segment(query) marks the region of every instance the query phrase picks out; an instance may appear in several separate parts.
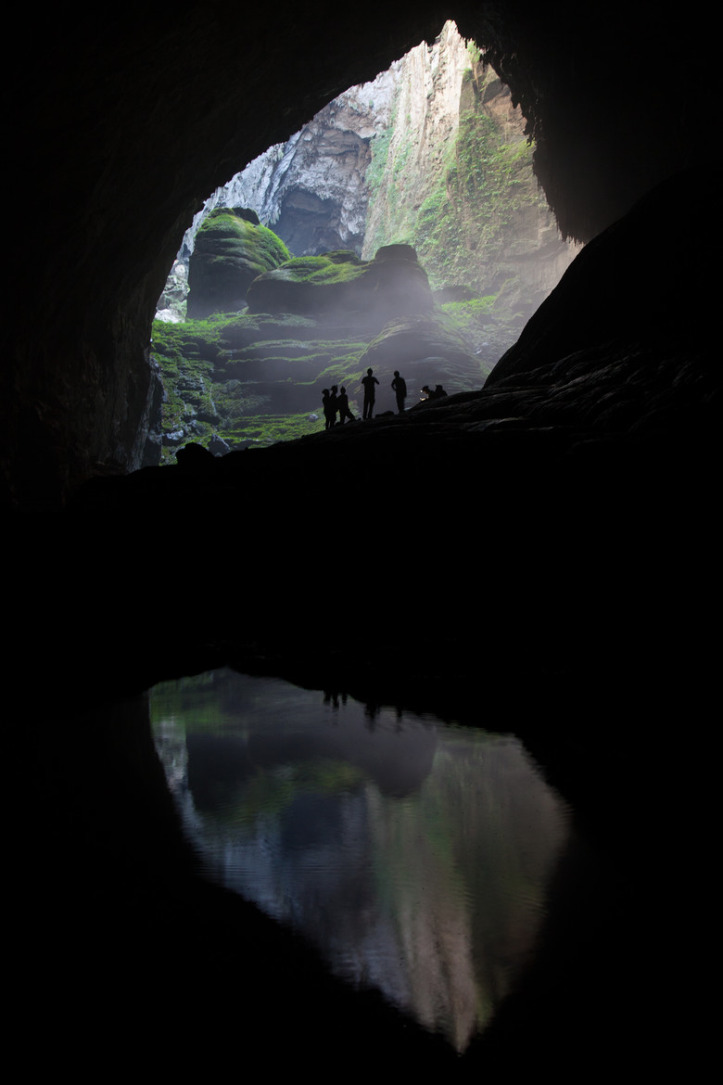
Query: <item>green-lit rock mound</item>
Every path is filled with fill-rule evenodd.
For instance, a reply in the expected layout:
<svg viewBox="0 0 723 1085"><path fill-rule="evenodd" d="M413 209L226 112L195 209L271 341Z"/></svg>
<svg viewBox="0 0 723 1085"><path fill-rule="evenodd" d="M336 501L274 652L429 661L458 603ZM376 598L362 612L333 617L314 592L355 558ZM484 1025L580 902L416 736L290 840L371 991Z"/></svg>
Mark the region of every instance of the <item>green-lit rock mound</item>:
<svg viewBox="0 0 723 1085"><path fill-rule="evenodd" d="M393 315L423 313L432 308L433 300L426 273L418 261L415 250L406 244L382 247L372 261L362 261L351 251L343 250L288 260L278 268L260 275L249 287L247 301L251 312L308 314L314 316L331 312L367 315L374 320Z"/></svg>
<svg viewBox="0 0 723 1085"><path fill-rule="evenodd" d="M249 285L255 278L288 260L290 255L284 243L269 229L261 225L255 213L242 209L218 208L209 215L198 232L189 265L189 293L187 307L188 316L193 319L202 319L214 313L238 311L244 306Z"/></svg>

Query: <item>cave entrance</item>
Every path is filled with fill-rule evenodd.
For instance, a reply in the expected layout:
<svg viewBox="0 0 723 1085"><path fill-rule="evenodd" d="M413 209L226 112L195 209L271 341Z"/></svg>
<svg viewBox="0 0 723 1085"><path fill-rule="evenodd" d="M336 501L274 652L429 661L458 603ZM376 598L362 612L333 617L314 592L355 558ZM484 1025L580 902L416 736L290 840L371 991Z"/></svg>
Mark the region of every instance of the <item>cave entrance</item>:
<svg viewBox="0 0 723 1085"><path fill-rule="evenodd" d="M563 240L535 176L523 116L473 40L465 40L450 20L434 42L420 44L369 83L347 89L283 144L274 145L209 197L186 235L159 303L153 339L166 393L156 444L161 462L174 462L177 451L191 441L217 453L300 436L323 429L322 391L333 386L347 389L352 417L362 416L360 376L370 367L379 372L376 414L398 409L391 384L396 367L404 367L408 407L424 397L423 388L439 385L449 394L478 388L575 255L572 245ZM397 257L396 272L388 262L371 289L380 252Z"/></svg>

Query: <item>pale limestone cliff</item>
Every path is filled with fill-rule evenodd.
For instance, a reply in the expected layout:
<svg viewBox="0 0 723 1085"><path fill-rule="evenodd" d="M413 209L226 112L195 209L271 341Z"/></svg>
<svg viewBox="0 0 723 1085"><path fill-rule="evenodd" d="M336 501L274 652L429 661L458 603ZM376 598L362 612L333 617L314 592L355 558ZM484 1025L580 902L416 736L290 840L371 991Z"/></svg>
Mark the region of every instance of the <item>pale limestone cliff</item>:
<svg viewBox="0 0 723 1085"><path fill-rule="evenodd" d="M389 129L372 142L373 161L368 176L370 195L363 255L369 257L378 245L401 241L414 245L435 289L455 284L471 286L478 294L498 296L497 308L500 313L529 315L552 289L577 250L563 240L532 171L532 149L524 135L524 118L512 104L510 92L490 67L482 63L475 45L462 40L454 23L448 22L439 38L430 47L423 42L404 57L393 99Z"/></svg>

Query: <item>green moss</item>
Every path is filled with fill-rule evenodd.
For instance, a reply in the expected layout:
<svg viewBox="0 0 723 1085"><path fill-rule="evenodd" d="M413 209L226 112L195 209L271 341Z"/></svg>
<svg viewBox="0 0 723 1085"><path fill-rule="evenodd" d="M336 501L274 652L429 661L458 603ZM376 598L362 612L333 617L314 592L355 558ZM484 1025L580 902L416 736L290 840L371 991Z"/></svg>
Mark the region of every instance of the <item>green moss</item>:
<svg viewBox="0 0 723 1085"><path fill-rule="evenodd" d="M323 255L299 257L292 258L286 261L275 271L271 273L274 277L294 282L324 285L349 282L365 274L367 267L352 251L338 250Z"/></svg>
<svg viewBox="0 0 723 1085"><path fill-rule="evenodd" d="M461 118L456 140L448 152L444 170L440 174L435 188L428 195L419 209L414 241L421 261L425 266L433 286L437 289L446 283L462 282L488 295L490 286L498 287L486 279L489 262L504 262L504 253L509 240L514 216L523 202L537 197L537 188L532 172L532 148L524 140L506 145L494 120L477 107L466 111Z"/></svg>
<svg viewBox="0 0 723 1085"><path fill-rule="evenodd" d="M394 129L394 119L392 118L389 128L373 137L371 141L371 161L365 175L365 180L371 194L371 200L378 190L386 172L390 145Z"/></svg>
<svg viewBox="0 0 723 1085"><path fill-rule="evenodd" d="M234 447L265 446L283 441L294 440L307 435L319 432L324 425L320 402L317 410L301 414L275 415L256 414L237 419L234 425L221 431L220 435ZM318 419L311 418L311 414L318 414Z"/></svg>
<svg viewBox="0 0 723 1085"><path fill-rule="evenodd" d="M454 302L443 303L440 307L443 313L453 316L459 316L463 318L474 319L481 317L485 317L492 313L496 299L496 295L489 295L489 296Z"/></svg>
<svg viewBox="0 0 723 1085"><path fill-rule="evenodd" d="M478 45L472 39L466 40L465 44L471 60L474 65L478 64L482 57L481 51Z"/></svg>
<svg viewBox="0 0 723 1085"><path fill-rule="evenodd" d="M197 252L206 254L211 263L231 261L259 274L289 259L291 254L282 240L268 228L248 221L228 209L222 208L211 212L198 231L195 246Z"/></svg>
<svg viewBox="0 0 723 1085"><path fill-rule="evenodd" d="M196 235L194 250L189 265L187 313L193 319L203 318L209 313L239 311L244 308L247 291L254 279L289 259L290 254L285 244L270 230L226 208L213 211L204 222Z"/></svg>

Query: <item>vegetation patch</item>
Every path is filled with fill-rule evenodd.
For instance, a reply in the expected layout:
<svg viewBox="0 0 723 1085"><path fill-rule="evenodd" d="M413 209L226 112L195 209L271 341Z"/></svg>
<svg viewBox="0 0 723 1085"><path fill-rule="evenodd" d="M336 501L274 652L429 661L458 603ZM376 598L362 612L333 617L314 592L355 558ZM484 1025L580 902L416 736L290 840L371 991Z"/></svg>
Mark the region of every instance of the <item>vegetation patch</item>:
<svg viewBox="0 0 723 1085"><path fill-rule="evenodd" d="M307 435L320 432L321 424L321 411L319 403L319 411L300 414L277 415L263 414L250 415L236 419L232 426L222 431L221 436L235 448L243 448L255 446L263 447L283 441L294 440Z"/></svg>

